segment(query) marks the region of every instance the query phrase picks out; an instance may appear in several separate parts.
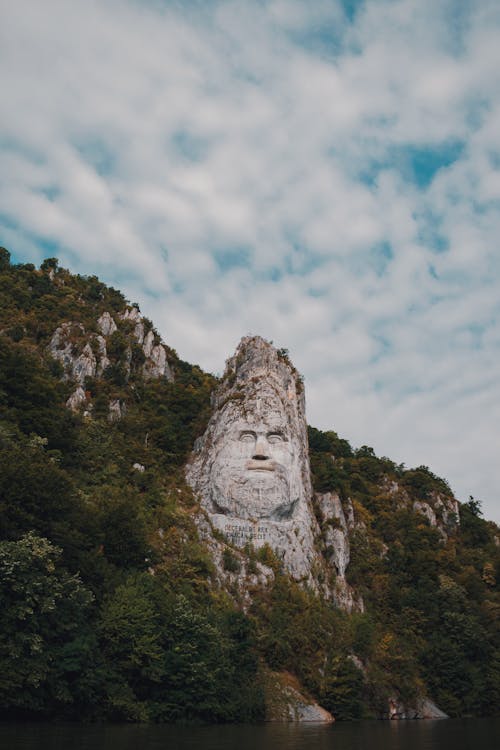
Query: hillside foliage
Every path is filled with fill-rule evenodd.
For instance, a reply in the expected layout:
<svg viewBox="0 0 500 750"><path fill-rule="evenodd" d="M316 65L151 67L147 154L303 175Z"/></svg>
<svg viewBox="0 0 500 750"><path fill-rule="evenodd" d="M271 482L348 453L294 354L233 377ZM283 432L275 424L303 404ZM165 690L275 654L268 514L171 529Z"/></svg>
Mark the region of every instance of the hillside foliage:
<svg viewBox="0 0 500 750"><path fill-rule="evenodd" d="M334 432L308 431L314 490L338 493L342 501L351 500L358 521L352 533L348 581L363 597L366 611L347 614L291 580L275 561L274 584L252 592L252 602L243 608L238 594L217 587L211 557L198 537L194 520L198 505L184 479L183 468L194 441L205 429L216 379L167 349L175 380L142 378L141 353L130 338L130 324L119 316L130 306L121 293L92 277L75 276L48 258L39 269L30 264L11 265L7 250L0 248L0 697L1 715L139 721L259 721L265 714L263 677L267 668L296 675L308 692L340 720L382 715L392 695L407 703L425 693L450 715L492 715L500 705L500 579L499 529L481 517L480 503L472 498L460 507L460 518L443 521L444 535L409 503L452 494L448 485L424 466L409 470L375 454L367 445L356 450ZM62 322L76 321L95 333L98 316L109 310L119 323L108 350L110 368L84 385L93 406L90 414L68 409L65 404L74 387L47 350L52 334ZM109 403L119 398L127 407L120 420L109 419ZM228 572L240 563L228 550L223 561ZM132 358L129 372L122 366L129 347Z"/></svg>

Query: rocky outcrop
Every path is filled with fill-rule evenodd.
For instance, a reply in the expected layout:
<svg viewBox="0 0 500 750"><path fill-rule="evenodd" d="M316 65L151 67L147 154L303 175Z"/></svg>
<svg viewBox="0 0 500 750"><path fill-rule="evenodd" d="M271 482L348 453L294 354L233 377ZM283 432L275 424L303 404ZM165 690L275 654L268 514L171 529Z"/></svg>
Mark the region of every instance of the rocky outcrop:
<svg viewBox="0 0 500 750"><path fill-rule="evenodd" d="M96 372L96 377L101 377L104 372L109 366L111 364L110 360L107 355L106 341L103 336L99 335L94 338L97 344L98 352L98 356Z"/></svg>
<svg viewBox="0 0 500 750"><path fill-rule="evenodd" d="M338 576L345 578L345 572L350 560L350 548L348 530L348 526L346 518L339 495L332 492L333 493L319 494L316 495L316 501L321 514L321 524L327 553L331 561L334 565Z"/></svg>
<svg viewBox="0 0 500 750"><path fill-rule="evenodd" d="M146 379L158 378L163 377L172 382L173 378L167 359L166 351L163 345L158 344L151 347L148 346L149 353L143 366L143 374ZM146 348L144 343L144 350L146 355Z"/></svg>
<svg viewBox="0 0 500 750"><path fill-rule="evenodd" d="M306 696L296 678L287 672L280 673L270 672L265 677L266 720L272 722L295 723L334 723L334 718L330 712L323 708L312 699Z"/></svg>
<svg viewBox="0 0 500 750"><path fill-rule="evenodd" d="M361 597L356 594L346 579L346 571L350 561L350 548L349 533L355 526L353 505L349 498L343 505L338 494L334 492L322 494L315 494L315 500L320 516L320 526L322 531L326 558L329 564L333 565L336 575L332 593L334 599L338 606L349 612L354 610L363 611L364 605Z"/></svg>
<svg viewBox="0 0 500 750"><path fill-rule="evenodd" d="M257 549L267 545L292 577L318 589L315 572L322 564L315 542L319 530L312 508L304 393L301 379L286 357L259 336L243 338L234 356L228 361L222 383L214 398L214 412L204 436L198 441L187 469L187 479L199 497L206 519L201 521L207 535L221 535L227 543L237 548L249 545Z"/></svg>
<svg viewBox="0 0 500 750"><path fill-rule="evenodd" d="M103 336L108 337L117 330L116 324L109 312L104 312L100 317L97 322L97 324Z"/></svg>
<svg viewBox="0 0 500 750"><path fill-rule="evenodd" d="M66 402L66 406L73 411L78 411L82 405L86 404L87 398L86 394L82 387L78 386L77 388L71 395Z"/></svg>
<svg viewBox="0 0 500 750"><path fill-rule="evenodd" d="M100 333L87 332L80 322L64 322L55 331L48 346L49 351L53 357L61 363L63 371L63 380L75 381L77 388L67 401L67 406L74 411L78 410L86 400L84 389L86 378L101 378L112 363L108 352L110 339L119 329L110 313L106 311L96 320ZM127 381L131 374L132 360L132 344L134 339L141 346L144 356L142 367L142 376L146 379L164 378L169 381L173 381L173 374L168 361L166 347L156 339L155 334L150 330L145 336L145 324L137 308L131 307L119 316L122 320L130 320L134 325L130 344L125 350L121 362ZM123 405L119 407L113 402L110 406L110 419L117 419L123 412Z"/></svg>
<svg viewBox="0 0 500 750"><path fill-rule="evenodd" d="M124 402L119 399L112 399L109 403L108 419L112 422L120 420L124 416L126 412L126 406Z"/></svg>
<svg viewBox="0 0 500 750"><path fill-rule="evenodd" d="M145 359L143 366L143 376L147 379L164 378L170 382L174 379L172 371L168 362L166 348L162 343L156 340L157 338L151 329L146 332L146 328L144 320L136 307L130 307L120 316L123 320L127 320L134 324L133 335L136 341L142 348Z"/></svg>
<svg viewBox="0 0 500 750"><path fill-rule="evenodd" d="M214 412L203 437L198 440L187 467L187 480L199 498L201 509L197 522L200 534L208 545L221 583L237 585L243 595L253 586L270 584L277 566L281 566L297 581L324 595L346 611L364 611L363 601L346 581L346 571L350 558L349 532L355 528L354 510L350 499L343 504L337 493L313 494L311 485L304 392L301 379L286 355L258 336L242 338L233 358L228 360L221 385L213 397ZM254 557L248 565L247 553L267 548L274 559L274 566L268 554L258 556L263 565L256 565ZM228 571L227 560L228 553L235 557L234 569Z"/></svg>
<svg viewBox="0 0 500 750"><path fill-rule="evenodd" d="M438 719L446 719L450 717L445 713L428 698L421 698L416 701L415 705L411 706L406 706L398 699L394 697L388 699L388 713L382 718L387 718L391 720Z"/></svg>
<svg viewBox="0 0 500 750"><path fill-rule="evenodd" d="M429 522L430 526L437 527L437 520L436 515L434 510L428 503L421 501L416 500L413 504L413 508L416 512L421 514L426 517Z"/></svg>
<svg viewBox="0 0 500 750"><path fill-rule="evenodd" d="M72 367L72 374L75 381L81 385L85 384L85 379L95 377L97 368L97 361L91 346L87 343L83 348L81 354L74 359Z"/></svg>
<svg viewBox="0 0 500 750"><path fill-rule="evenodd" d="M459 509L458 502L454 497L445 496L440 493L435 492L430 494L429 501L425 501L417 500L413 502L413 509L426 517L430 525L438 530L443 538L447 539L450 533L454 531L459 521Z"/></svg>
<svg viewBox="0 0 500 750"><path fill-rule="evenodd" d="M60 362L63 368L63 378L67 380L74 380L79 386L83 386L87 377L95 377L97 368L97 359L89 342L94 336L86 337L83 325L73 322L67 322L58 327L52 337L48 348L53 357Z"/></svg>
<svg viewBox="0 0 500 750"><path fill-rule="evenodd" d="M459 505L457 500L451 495L436 491L429 492L425 500L421 499L413 499L410 493L396 482L392 481L384 483L383 488L396 503L397 508L410 508L427 519L430 526L437 529L444 541L455 531L459 523Z"/></svg>

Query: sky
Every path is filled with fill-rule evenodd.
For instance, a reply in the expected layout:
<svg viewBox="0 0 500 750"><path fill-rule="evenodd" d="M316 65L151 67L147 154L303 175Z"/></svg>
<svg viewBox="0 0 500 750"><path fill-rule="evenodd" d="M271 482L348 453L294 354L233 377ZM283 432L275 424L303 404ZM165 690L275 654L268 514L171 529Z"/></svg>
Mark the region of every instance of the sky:
<svg viewBox="0 0 500 750"><path fill-rule="evenodd" d="M10 249L14 262L34 262L54 255L73 272L96 275L137 303L180 357L219 375L242 335L259 334L286 349L305 379L308 421L320 429L334 429L356 447L364 444L406 466L425 465L448 480L459 500L480 499L485 517L500 521L500 86L499 65L500 4L495 0L250 0L163 0L0 0L0 244Z"/></svg>

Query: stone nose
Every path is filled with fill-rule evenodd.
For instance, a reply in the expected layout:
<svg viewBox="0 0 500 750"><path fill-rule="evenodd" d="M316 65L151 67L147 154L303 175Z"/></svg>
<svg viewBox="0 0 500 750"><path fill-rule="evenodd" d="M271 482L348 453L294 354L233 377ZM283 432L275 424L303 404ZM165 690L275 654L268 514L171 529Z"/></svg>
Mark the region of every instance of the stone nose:
<svg viewBox="0 0 500 750"><path fill-rule="evenodd" d="M267 440L265 436L261 435L257 437L255 448L255 452L253 456L252 455L253 460L267 460L270 458L269 453L269 445Z"/></svg>

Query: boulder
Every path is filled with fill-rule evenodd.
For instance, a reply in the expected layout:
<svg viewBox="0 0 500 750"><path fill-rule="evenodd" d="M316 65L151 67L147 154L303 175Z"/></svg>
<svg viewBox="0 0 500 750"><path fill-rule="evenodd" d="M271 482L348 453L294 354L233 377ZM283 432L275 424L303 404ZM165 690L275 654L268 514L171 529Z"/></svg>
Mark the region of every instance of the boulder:
<svg viewBox="0 0 500 750"><path fill-rule="evenodd" d="M297 679L288 672L268 672L265 676L266 721L289 723L295 722L304 723L331 723L335 721L333 715L306 695Z"/></svg>

